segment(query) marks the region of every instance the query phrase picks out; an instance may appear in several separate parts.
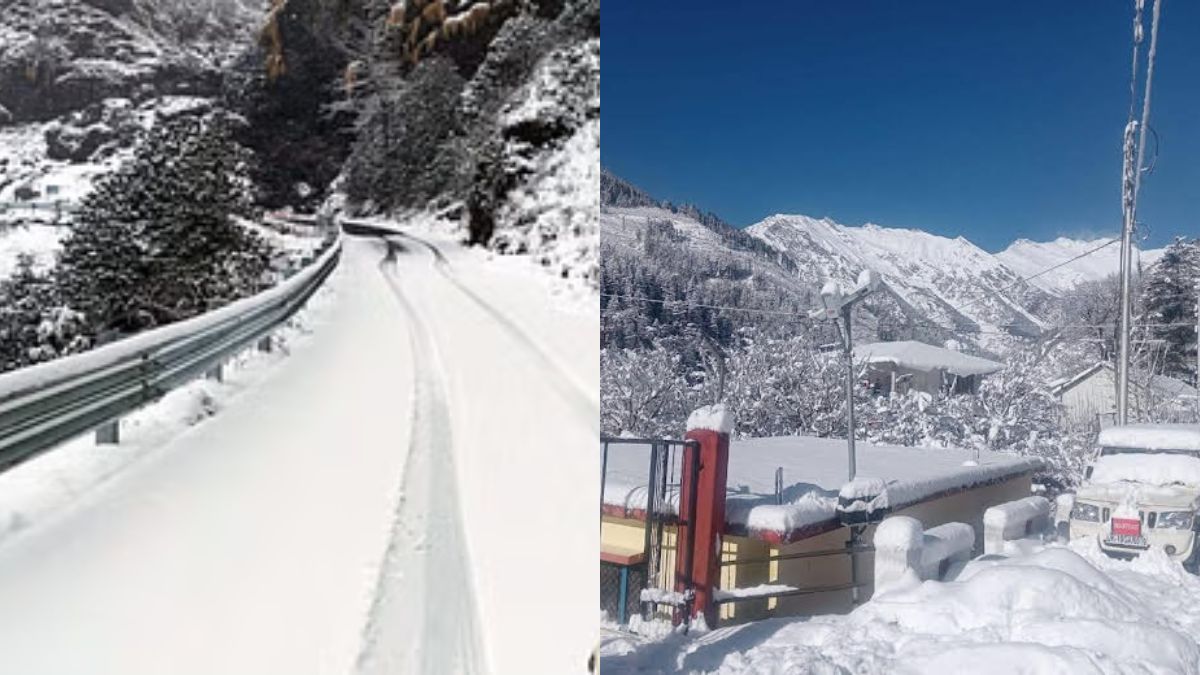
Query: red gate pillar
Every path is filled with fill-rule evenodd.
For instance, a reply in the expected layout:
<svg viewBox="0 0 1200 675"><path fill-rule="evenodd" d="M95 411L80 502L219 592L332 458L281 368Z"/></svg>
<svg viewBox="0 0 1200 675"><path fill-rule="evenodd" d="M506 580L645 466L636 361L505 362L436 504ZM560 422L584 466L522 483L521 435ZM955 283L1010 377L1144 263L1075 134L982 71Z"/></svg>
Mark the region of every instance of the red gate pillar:
<svg viewBox="0 0 1200 675"><path fill-rule="evenodd" d="M689 610L693 618L702 613L708 625L716 626L717 615L713 592L719 587L720 538L724 529L729 445L732 418L719 405L700 409L690 417L686 439L695 442L685 446L680 488L680 525L678 532L676 552L676 591L684 591L690 575L695 591L694 603ZM695 455L698 455L698 472L693 471ZM693 542L690 551L686 550L689 539ZM690 500L695 494L695 504Z"/></svg>

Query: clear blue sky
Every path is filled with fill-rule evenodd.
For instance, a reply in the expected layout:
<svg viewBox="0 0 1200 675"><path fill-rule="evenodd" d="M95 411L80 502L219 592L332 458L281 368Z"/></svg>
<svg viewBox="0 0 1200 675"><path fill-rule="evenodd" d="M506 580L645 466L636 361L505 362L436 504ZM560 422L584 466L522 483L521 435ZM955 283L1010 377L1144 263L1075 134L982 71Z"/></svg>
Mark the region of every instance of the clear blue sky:
<svg viewBox="0 0 1200 675"><path fill-rule="evenodd" d="M1044 241L1059 236L1098 236L1120 231L1120 141L1128 110L1132 0L991 1L787 0L773 3L693 2L608 2L603 9L602 163L659 198L696 204L742 227L779 212L831 217L846 224L875 223L965 237L993 252L1020 237ZM1163 245L1178 234L1200 236L1200 1L1164 0L1150 121L1162 139L1156 172L1144 179L1138 209L1151 246Z"/></svg>

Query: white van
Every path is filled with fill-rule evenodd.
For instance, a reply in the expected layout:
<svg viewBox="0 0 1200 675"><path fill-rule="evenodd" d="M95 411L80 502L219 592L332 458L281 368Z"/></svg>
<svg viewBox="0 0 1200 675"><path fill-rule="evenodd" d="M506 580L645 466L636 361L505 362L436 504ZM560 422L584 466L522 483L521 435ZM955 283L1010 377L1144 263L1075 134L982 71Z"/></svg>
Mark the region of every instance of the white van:
<svg viewBox="0 0 1200 675"><path fill-rule="evenodd" d="M1126 425L1103 430L1099 435L1099 454L1085 472L1085 482L1077 491L1070 517L1070 538L1096 537L1102 550L1112 557L1131 558L1152 546L1159 547L1195 574L1200 560L1200 547L1196 544L1200 503L1200 425Z"/></svg>

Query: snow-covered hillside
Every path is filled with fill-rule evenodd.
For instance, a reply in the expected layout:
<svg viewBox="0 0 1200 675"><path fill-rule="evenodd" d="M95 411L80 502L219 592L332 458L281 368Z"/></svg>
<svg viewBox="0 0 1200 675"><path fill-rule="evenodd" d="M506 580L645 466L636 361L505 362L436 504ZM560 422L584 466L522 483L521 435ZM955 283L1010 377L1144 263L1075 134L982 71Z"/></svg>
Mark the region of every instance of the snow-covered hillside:
<svg viewBox="0 0 1200 675"><path fill-rule="evenodd" d="M864 269L874 270L882 275L888 287L901 301L926 319L941 326L996 331L999 326L1020 334L1036 334L1040 329L1041 321L1024 308L1040 292L1025 285L1020 276L993 256L962 237L950 239L919 230L886 228L871 224L858 227L845 226L827 218L817 219L801 215L774 215L746 230L795 259L801 269L818 278L850 282Z"/></svg>
<svg viewBox="0 0 1200 675"><path fill-rule="evenodd" d="M1119 272L1120 260L1120 244L1103 245L1112 239L1083 240L1060 237L1050 242L1035 242L1025 239L1019 239L994 256L1009 268L1023 277L1028 277L1082 255L1080 259L1068 263L1059 268L1031 279L1030 283L1051 293L1059 293L1069 290L1082 282L1099 280ZM1149 266L1161 256L1164 249L1152 249L1140 251L1140 260L1143 267ZM1098 248L1094 253L1086 253Z"/></svg>

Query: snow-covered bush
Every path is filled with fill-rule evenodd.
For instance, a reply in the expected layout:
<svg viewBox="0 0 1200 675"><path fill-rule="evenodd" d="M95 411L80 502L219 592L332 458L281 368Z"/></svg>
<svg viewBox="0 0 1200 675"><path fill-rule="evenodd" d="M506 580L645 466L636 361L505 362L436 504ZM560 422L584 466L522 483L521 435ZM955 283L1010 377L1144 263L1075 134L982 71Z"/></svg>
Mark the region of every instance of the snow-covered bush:
<svg viewBox="0 0 1200 675"><path fill-rule="evenodd" d="M679 359L663 348L649 350L611 349L601 351L601 428L607 434L633 436L675 438L682 436L686 412L686 385L679 367Z"/></svg>
<svg viewBox="0 0 1200 675"><path fill-rule="evenodd" d="M0 282L0 371L11 370L87 349L92 342L85 333L86 326L83 315L62 305L53 281L48 275L37 271L32 256L24 255L19 258L15 274Z"/></svg>
<svg viewBox="0 0 1200 675"><path fill-rule="evenodd" d="M1010 357L1006 369L983 380L976 395L932 395L917 391L889 396L873 396L865 386L855 387L857 438L879 444L991 450L1045 458L1049 467L1035 478L1054 493L1077 484L1095 447L1096 429L1065 427L1059 403L1045 385L1054 369L1053 347L1025 350ZM815 350L807 334L784 338L754 337L748 332L727 352L722 400L738 419L736 433L743 437L806 435L843 438L846 432L844 380L846 367L838 353ZM609 348L602 351L601 374L602 429L607 433L635 432L639 435L681 436L686 411L717 400L716 374L702 367L692 340L670 336L657 340L652 349Z"/></svg>

